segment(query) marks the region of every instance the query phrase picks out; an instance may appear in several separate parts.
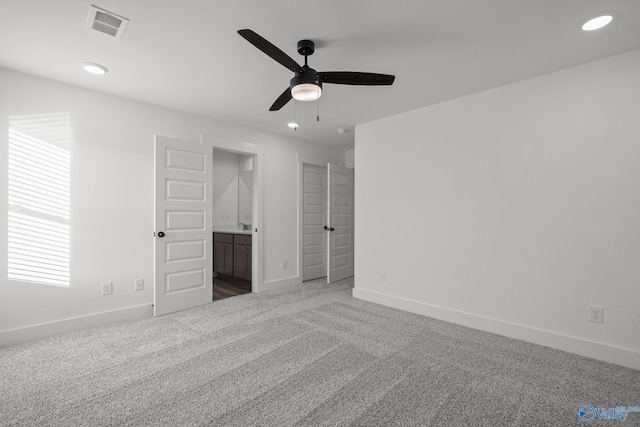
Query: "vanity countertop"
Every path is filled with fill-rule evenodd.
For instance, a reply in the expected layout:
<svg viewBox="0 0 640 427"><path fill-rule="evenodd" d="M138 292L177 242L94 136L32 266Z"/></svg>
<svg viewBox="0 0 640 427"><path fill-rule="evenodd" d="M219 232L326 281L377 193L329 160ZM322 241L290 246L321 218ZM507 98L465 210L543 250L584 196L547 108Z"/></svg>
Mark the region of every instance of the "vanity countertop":
<svg viewBox="0 0 640 427"><path fill-rule="evenodd" d="M217 227L213 226L213 232L216 233L224 233L235 234L252 235L252 229L246 230L239 229L235 228L225 227Z"/></svg>

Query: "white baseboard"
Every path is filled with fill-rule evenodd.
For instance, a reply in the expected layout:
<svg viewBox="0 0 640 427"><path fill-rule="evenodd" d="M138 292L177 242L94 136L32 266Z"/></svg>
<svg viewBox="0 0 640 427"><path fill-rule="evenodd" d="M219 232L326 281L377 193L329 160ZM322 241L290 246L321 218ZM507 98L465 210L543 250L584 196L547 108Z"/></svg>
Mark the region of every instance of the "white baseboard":
<svg viewBox="0 0 640 427"><path fill-rule="evenodd" d="M264 282L254 291L259 293L259 292L292 288L302 285L302 279L298 276L292 276L292 277Z"/></svg>
<svg viewBox="0 0 640 427"><path fill-rule="evenodd" d="M353 288L353 297L370 302L426 316L469 327L569 352L591 358L627 367L640 370L640 352L636 350L614 346L532 327L433 305L367 290Z"/></svg>
<svg viewBox="0 0 640 427"><path fill-rule="evenodd" d="M37 339L88 328L119 321L149 316L153 316L153 306L150 304L143 305L94 314L56 321L0 332L0 347L5 347Z"/></svg>

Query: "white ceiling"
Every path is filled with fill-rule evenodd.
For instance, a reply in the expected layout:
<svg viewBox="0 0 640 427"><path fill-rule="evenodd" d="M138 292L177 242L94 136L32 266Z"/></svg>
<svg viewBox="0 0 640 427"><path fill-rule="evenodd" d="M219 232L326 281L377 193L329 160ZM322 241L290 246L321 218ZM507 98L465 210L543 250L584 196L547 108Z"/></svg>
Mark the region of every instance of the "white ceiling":
<svg viewBox="0 0 640 427"><path fill-rule="evenodd" d="M294 136L343 148L352 148L355 125L631 50L640 48L640 0L216 0L0 0L0 67L142 101L285 134L293 134L286 124L296 116L301 125ZM285 88L293 74L258 50L236 33L243 28L252 29L302 64L305 60L296 52L296 41L307 38L316 42L316 53L308 59L311 67L319 71L363 71L396 75L393 86L373 87L325 85L319 105L320 122L316 122L316 103L290 103L276 113L267 110ZM85 28L90 3L131 20L121 41ZM618 10L618 17L609 27L589 33L579 30L578 23L602 10ZM111 71L103 77L88 75L79 64L84 61L101 63ZM336 128L348 129L342 136Z"/></svg>

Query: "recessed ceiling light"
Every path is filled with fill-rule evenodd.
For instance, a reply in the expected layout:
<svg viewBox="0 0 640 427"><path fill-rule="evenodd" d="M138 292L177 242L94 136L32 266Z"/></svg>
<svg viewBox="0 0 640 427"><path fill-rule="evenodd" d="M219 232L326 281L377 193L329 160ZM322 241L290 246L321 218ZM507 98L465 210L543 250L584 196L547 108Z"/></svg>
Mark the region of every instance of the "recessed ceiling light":
<svg viewBox="0 0 640 427"><path fill-rule="evenodd" d="M289 124L288 122L288 127L292 129L297 130L298 126L299 128L299 123L294 122L290 122Z"/></svg>
<svg viewBox="0 0 640 427"><path fill-rule="evenodd" d="M87 72L98 75L102 75L108 72L107 68L99 64L85 62L87 63L83 63L83 67Z"/></svg>
<svg viewBox="0 0 640 427"><path fill-rule="evenodd" d="M605 12L598 13L598 16L591 18L585 22L580 25L581 29L585 31L591 31L599 29L607 25L612 22L615 17L617 13L614 11L609 11Z"/></svg>

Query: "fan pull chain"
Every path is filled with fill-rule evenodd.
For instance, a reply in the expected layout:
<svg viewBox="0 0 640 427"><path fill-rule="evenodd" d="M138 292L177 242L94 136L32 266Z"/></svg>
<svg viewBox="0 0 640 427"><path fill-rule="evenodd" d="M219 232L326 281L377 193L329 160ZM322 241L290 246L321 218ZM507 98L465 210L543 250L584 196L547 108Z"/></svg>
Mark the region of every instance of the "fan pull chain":
<svg viewBox="0 0 640 427"><path fill-rule="evenodd" d="M317 101L317 118L316 116L317 122L319 122L319 105L320 101L318 100L320 99L318 96L316 103ZM317 90L318 92L318 89Z"/></svg>

